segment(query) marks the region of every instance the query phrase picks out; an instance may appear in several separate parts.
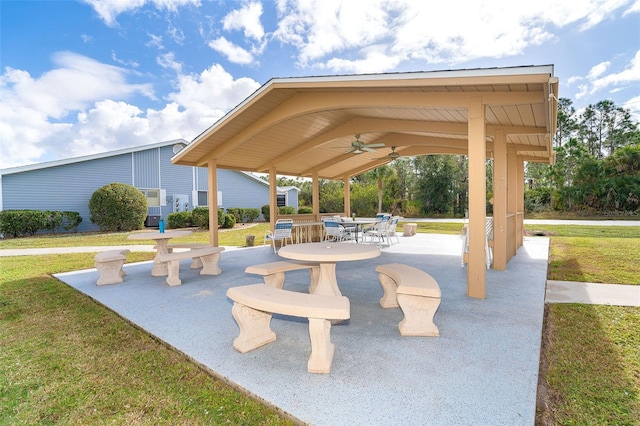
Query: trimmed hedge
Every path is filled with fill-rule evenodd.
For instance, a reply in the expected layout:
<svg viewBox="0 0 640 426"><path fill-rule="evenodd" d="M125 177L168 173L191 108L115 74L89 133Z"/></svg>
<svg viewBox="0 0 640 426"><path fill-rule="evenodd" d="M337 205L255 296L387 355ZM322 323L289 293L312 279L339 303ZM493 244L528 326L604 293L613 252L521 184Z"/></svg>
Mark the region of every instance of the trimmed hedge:
<svg viewBox="0 0 640 426"><path fill-rule="evenodd" d="M256 208L227 208L227 213L231 214L235 217L236 223L250 223L254 221L258 218L260 214L260 210Z"/></svg>
<svg viewBox="0 0 640 426"><path fill-rule="evenodd" d="M148 209L148 205L145 195L139 190L131 185L120 183L110 183L100 188L93 193L89 203L90 216L90 220L98 225L102 231L130 231L144 228L144 221L147 215Z"/></svg>
<svg viewBox="0 0 640 426"><path fill-rule="evenodd" d="M209 211L208 207L198 207L191 211L187 211L171 213L167 217L169 229L182 228L195 226L204 229L209 229ZM234 214L225 214L223 209L218 208L218 227L223 228L233 228L237 222Z"/></svg>
<svg viewBox="0 0 640 426"><path fill-rule="evenodd" d="M184 211L180 212L176 212L168 214L167 219L168 223L168 227L172 229L192 227L193 225L193 221L192 212L188 211Z"/></svg>
<svg viewBox="0 0 640 426"><path fill-rule="evenodd" d="M28 210L5 210L0 213L0 232L6 238L15 238L34 235L41 231L47 231L51 233L56 233L62 229L68 231L77 232L78 225L82 222L82 218L78 212L68 211Z"/></svg>

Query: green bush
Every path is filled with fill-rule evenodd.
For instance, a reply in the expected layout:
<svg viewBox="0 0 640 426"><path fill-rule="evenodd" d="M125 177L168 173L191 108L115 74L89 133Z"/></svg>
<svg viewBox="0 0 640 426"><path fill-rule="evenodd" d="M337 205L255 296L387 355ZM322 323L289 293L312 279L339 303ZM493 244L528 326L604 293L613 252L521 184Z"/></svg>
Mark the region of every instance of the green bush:
<svg viewBox="0 0 640 426"><path fill-rule="evenodd" d="M236 223L235 216L232 214L224 214L224 222L222 226L222 228L232 228L234 227Z"/></svg>
<svg viewBox="0 0 640 426"><path fill-rule="evenodd" d="M192 212L192 221L193 225L203 229L209 229L209 211L208 207L195 207Z"/></svg>
<svg viewBox="0 0 640 426"><path fill-rule="evenodd" d="M222 208L218 208L218 227L223 227L223 226L225 222L225 213L223 209Z"/></svg>
<svg viewBox="0 0 640 426"><path fill-rule="evenodd" d="M189 211L183 211L179 212L170 213L167 217L168 223L169 228L173 229L180 228L184 228L193 226L192 213Z"/></svg>
<svg viewBox="0 0 640 426"><path fill-rule="evenodd" d="M269 222L270 220L270 207L267 203L267 205L263 205L261 208L262 215L264 216L265 221Z"/></svg>
<svg viewBox="0 0 640 426"><path fill-rule="evenodd" d="M231 208L227 208L227 214L233 214L236 220L236 223L250 223L259 217L260 210L256 208Z"/></svg>
<svg viewBox="0 0 640 426"><path fill-rule="evenodd" d="M143 193L134 187L130 185L122 183L111 183L100 188L93 193L89 203L90 216L90 220L99 226L101 230L108 231L130 231L144 228L144 221L147 215L148 208L147 201Z"/></svg>
<svg viewBox="0 0 640 426"><path fill-rule="evenodd" d="M260 210L256 208L245 208L244 211L244 223L250 223L255 221L260 215Z"/></svg>
<svg viewBox="0 0 640 426"><path fill-rule="evenodd" d="M6 238L16 238L34 234L46 230L52 233L57 233L60 229L76 231L78 226L82 219L78 212L67 211L63 212L58 211L24 210L5 210L0 213L0 233Z"/></svg>
<svg viewBox="0 0 640 426"><path fill-rule="evenodd" d="M33 210L5 210L0 213L0 231L5 238L16 238L28 235L33 235L39 231L39 230L46 229L49 215L45 211Z"/></svg>
<svg viewBox="0 0 640 426"><path fill-rule="evenodd" d="M240 208L237 208L231 207L226 209L227 213L233 215L237 223L243 222L244 209Z"/></svg>
<svg viewBox="0 0 640 426"><path fill-rule="evenodd" d="M74 211L62 211L62 229L69 231L76 232L79 225L83 220L79 213Z"/></svg>
<svg viewBox="0 0 640 426"><path fill-rule="evenodd" d="M298 214L311 214L313 211L312 207L307 206L303 206L298 209Z"/></svg>
<svg viewBox="0 0 640 426"><path fill-rule="evenodd" d="M62 225L63 220L63 216L62 212L58 211L46 211L47 215L45 229L49 231L49 232L53 234L57 232L57 231Z"/></svg>
<svg viewBox="0 0 640 426"><path fill-rule="evenodd" d="M279 214L282 215L292 215L296 213L296 211L294 207L288 206L281 206L283 207L279 207Z"/></svg>

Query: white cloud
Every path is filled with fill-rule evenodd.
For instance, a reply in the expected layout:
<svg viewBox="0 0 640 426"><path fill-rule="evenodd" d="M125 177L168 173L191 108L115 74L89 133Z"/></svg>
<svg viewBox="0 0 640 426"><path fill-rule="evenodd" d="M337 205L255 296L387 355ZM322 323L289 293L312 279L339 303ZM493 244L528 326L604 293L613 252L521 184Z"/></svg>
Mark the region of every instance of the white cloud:
<svg viewBox="0 0 640 426"><path fill-rule="evenodd" d="M129 84L126 80L127 71L125 69L101 63L90 58L70 52L59 52L53 55L53 61L57 68L47 72L38 78L33 78L26 72L7 68L2 77L3 100L42 112L45 116L57 119L62 118L72 110L80 110L96 100L111 96L125 98L139 93L150 97L154 95L150 84Z"/></svg>
<svg viewBox="0 0 640 426"><path fill-rule="evenodd" d="M628 84L635 84L637 88L640 83L640 50L638 50L628 66L623 71L602 76L600 75L595 76L596 78L592 79L592 88L591 92L594 93L612 87Z"/></svg>
<svg viewBox="0 0 640 426"><path fill-rule="evenodd" d="M233 30L243 30L245 37L254 39L260 41L264 36L265 32L260 20L263 10L262 4L257 2L252 2L242 6L242 8L233 11L227 14L222 21L223 25L223 29L228 31Z"/></svg>
<svg viewBox="0 0 640 426"><path fill-rule="evenodd" d="M220 37L209 42L209 46L226 57L231 62L239 64L248 64L252 63L254 58L251 53L241 47L236 45L223 37Z"/></svg>
<svg viewBox="0 0 640 426"><path fill-rule="evenodd" d="M179 74L182 72L183 64L176 60L174 52L168 52L157 56L156 61L161 67L172 70Z"/></svg>
<svg viewBox="0 0 640 426"><path fill-rule="evenodd" d="M181 75L181 66L170 53L158 57L158 61L178 74L175 91L167 96L168 102L160 109L142 109L125 101L128 96L137 93L152 94L152 86L131 84L126 81L126 70L103 64L88 58L68 52L57 57L56 64L64 66L50 71L35 79L28 72L8 68L0 78L0 137L3 142L0 169L59 158L66 158L179 138L190 140L199 134L259 87L258 83L248 78L235 79L219 65L215 65L198 74Z"/></svg>
<svg viewBox="0 0 640 426"><path fill-rule="evenodd" d="M146 4L152 4L159 10L166 10L176 13L179 7L189 5L200 6L200 0L81 0L93 7L100 18L104 21L107 26L113 27L117 26L116 17L122 13L130 12L142 7Z"/></svg>
<svg viewBox="0 0 640 426"><path fill-rule="evenodd" d="M603 74L608 69L611 64L609 61L605 61L600 63L593 67L592 67L587 76L587 79L591 80L597 78Z"/></svg>
<svg viewBox="0 0 640 426"><path fill-rule="evenodd" d="M632 118L635 122L640 123L640 94L626 101L622 106L624 108L630 111Z"/></svg>
<svg viewBox="0 0 640 426"><path fill-rule="evenodd" d="M555 0L538 0L534 2L515 2L511 0L492 0L481 2L421 2L409 0L369 0L364 8L360 2L345 2L338 0L279 0L276 5L280 21L273 37L297 48L299 64L304 67L312 66L340 71L379 72L388 69L384 61L369 60L370 52L361 49L376 44L393 64L408 61L432 64L457 64L481 58L497 58L520 55L530 46L537 46L557 39L557 31L566 26L577 25L580 30L585 30L608 18L612 12L623 6L629 0L605 0L577 2L559 2Z"/></svg>

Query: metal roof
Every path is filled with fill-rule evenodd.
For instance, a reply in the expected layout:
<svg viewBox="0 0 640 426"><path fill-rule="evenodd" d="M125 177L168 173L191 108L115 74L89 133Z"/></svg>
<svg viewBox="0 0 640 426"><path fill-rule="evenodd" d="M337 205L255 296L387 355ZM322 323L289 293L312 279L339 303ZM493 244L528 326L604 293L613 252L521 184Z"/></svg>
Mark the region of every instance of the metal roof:
<svg viewBox="0 0 640 426"><path fill-rule="evenodd" d="M265 173L273 168L280 175L342 179L356 175L391 161L392 146L402 156L433 154L466 154L468 141L468 106L480 98L486 109L486 129L487 155L491 155L493 139L496 131L505 131L508 147L514 149L525 161L553 162L551 141L556 127L558 79L553 77L553 65L463 70L337 76L279 78L270 80L189 144L172 159L175 164L205 166L213 159L219 168ZM373 152L347 153L358 133L365 144L384 144Z"/></svg>

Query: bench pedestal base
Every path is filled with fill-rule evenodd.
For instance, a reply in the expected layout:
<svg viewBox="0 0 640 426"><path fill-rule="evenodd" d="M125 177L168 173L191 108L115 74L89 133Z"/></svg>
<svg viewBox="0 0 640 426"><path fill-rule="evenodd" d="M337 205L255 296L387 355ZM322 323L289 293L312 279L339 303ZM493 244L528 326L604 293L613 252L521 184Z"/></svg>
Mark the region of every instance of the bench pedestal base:
<svg viewBox="0 0 640 426"><path fill-rule="evenodd" d="M270 325L272 314L260 311L235 302L232 309L232 314L240 329L239 336L234 340L233 347L242 354L263 346L276 340L276 334L271 330ZM331 321L325 319L309 318L309 332L311 343L311 353L308 363L308 372L326 374L330 373L335 347L330 338Z"/></svg>
<svg viewBox="0 0 640 426"><path fill-rule="evenodd" d="M397 300L404 314L404 319L398 324L398 328L402 336L428 336L432 337L439 336L439 329L433 322L433 318L440 304L440 299L403 294L397 294Z"/></svg>
<svg viewBox="0 0 640 426"><path fill-rule="evenodd" d="M272 342L276 340L276 334L271 330L270 325L272 314L256 310L235 302L232 309L232 314L240 329L239 336L234 340L233 347L242 354L252 350Z"/></svg>

